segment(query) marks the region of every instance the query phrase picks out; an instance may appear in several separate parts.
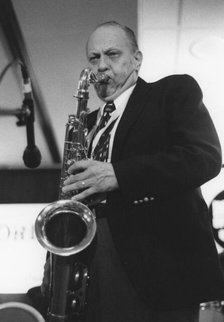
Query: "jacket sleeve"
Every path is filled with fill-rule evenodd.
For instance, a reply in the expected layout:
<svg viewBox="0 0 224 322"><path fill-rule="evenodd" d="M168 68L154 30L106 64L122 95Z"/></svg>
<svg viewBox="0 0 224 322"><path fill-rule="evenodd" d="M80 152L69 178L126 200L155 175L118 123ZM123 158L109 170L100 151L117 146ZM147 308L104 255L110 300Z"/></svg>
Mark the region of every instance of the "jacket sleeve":
<svg viewBox="0 0 224 322"><path fill-rule="evenodd" d="M145 196L153 196L168 195L196 188L203 184L217 175L221 168L221 150L220 143L215 128L208 112L202 101L202 92L196 81L191 76L183 75L176 78L177 81L166 89L165 98L166 118L167 118L169 142L165 148L154 153L147 153L114 163L113 165L120 189L125 198L129 200L141 199Z"/></svg>

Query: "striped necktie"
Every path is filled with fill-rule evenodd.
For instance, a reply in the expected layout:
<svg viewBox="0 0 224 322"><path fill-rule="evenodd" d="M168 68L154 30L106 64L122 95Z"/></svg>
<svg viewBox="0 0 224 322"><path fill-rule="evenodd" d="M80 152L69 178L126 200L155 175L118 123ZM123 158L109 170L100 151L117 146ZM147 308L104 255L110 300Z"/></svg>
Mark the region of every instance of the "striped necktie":
<svg viewBox="0 0 224 322"><path fill-rule="evenodd" d="M117 120L117 117L116 119L111 122L111 123L105 130L100 137L98 142L92 154L92 158L99 161L106 162L108 161L108 157L110 138L111 134L110 133L113 127Z"/></svg>
<svg viewBox="0 0 224 322"><path fill-rule="evenodd" d="M113 101L109 102L105 105L103 114L100 120L99 124L96 129L95 134L96 135L99 131L100 130L104 127L105 127L111 117L112 112L115 110L115 106L113 102L111 102Z"/></svg>
<svg viewBox="0 0 224 322"><path fill-rule="evenodd" d="M109 103L108 101L104 108L103 113L103 115L102 115L98 125L95 130L91 139L90 145L88 151L88 157L90 157L92 149L92 144L94 139L98 132L106 126L111 117L112 112L116 109L114 104L111 100ZM111 129L112 129L111 124L113 124L114 120L109 126L109 131L108 133L107 128L103 134L106 132L106 134L109 133ZM99 142L98 141L97 146L99 144ZM94 151L96 150L96 146L94 150ZM101 139L102 135L101 136L99 140ZM98 146L97 150L99 148ZM96 159L95 156L94 159ZM101 141L102 143L102 140Z"/></svg>

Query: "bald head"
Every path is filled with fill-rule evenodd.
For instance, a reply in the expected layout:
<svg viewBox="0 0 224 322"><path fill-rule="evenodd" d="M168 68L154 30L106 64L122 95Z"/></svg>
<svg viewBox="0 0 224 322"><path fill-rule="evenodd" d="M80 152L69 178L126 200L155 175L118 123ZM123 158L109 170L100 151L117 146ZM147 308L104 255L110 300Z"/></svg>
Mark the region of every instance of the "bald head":
<svg viewBox="0 0 224 322"><path fill-rule="evenodd" d="M88 39L86 51L88 60L93 71L97 73L103 73L107 75L109 80L107 84L98 84L96 87L97 93L100 98L106 101L116 98L124 91L135 83L137 79L142 60L142 55L138 48L134 33L128 28L120 25L114 22L109 22L100 25L95 29Z"/></svg>
<svg viewBox="0 0 224 322"><path fill-rule="evenodd" d="M130 49L134 52L138 50L140 50L139 49L136 37L134 31L130 28L115 21L109 21L97 25L93 32L99 28L104 27L113 27L118 28L123 31L125 35L127 40L128 40L130 47ZM88 48L88 43L89 39L87 42L87 46Z"/></svg>

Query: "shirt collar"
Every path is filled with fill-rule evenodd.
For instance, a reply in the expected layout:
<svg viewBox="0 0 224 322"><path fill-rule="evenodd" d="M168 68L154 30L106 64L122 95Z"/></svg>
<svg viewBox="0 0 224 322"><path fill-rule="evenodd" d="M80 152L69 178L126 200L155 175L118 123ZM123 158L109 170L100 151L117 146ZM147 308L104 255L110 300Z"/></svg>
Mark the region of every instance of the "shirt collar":
<svg viewBox="0 0 224 322"><path fill-rule="evenodd" d="M126 90L119 96L114 100L115 108L116 106L116 111L119 112L119 109L126 106L127 103L129 98L131 95L136 85L136 83L130 87ZM102 115L104 107L107 104L105 103L100 109L100 115Z"/></svg>

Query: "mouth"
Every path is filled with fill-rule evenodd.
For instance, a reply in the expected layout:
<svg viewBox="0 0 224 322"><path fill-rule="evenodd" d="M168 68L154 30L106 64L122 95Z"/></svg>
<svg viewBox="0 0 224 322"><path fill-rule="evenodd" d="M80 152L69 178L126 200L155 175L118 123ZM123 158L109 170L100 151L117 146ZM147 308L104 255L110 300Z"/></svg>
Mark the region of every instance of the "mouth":
<svg viewBox="0 0 224 322"><path fill-rule="evenodd" d="M107 74L103 73L98 73L97 76L98 82L97 80L98 85L103 85L108 84L108 83L110 79L110 78Z"/></svg>

